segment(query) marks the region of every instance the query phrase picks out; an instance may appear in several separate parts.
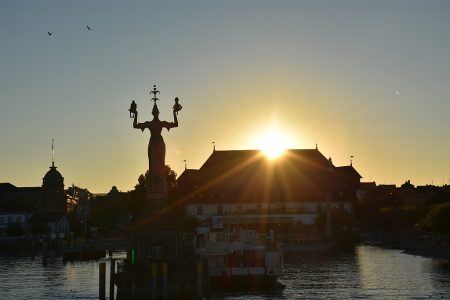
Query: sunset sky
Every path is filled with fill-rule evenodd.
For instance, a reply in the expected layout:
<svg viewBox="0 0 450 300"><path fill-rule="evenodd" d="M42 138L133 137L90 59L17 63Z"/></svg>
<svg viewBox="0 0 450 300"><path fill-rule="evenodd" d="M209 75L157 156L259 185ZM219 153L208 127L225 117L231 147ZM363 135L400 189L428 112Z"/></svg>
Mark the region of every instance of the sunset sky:
<svg viewBox="0 0 450 300"><path fill-rule="evenodd" d="M9 182L17 186L40 186L51 162L51 139L55 138L55 162L65 179L65 186L75 184L95 192L108 192L114 184L123 192L132 189L148 166L146 151L150 132L133 129L128 109L132 99L137 103L140 121L150 120L152 103L149 93L155 83L160 91L158 104L161 119L171 121L174 98L179 97L183 109L179 114L179 127L163 133L167 149L166 162L180 175L186 159L188 168L199 168L211 153L213 140L218 150L257 149L269 132L282 138L286 147L302 149L318 147L322 154L333 159L335 165L348 165L352 154L354 166L366 181L401 184L409 178L413 184L450 184L450 1L379 1L319 1L268 1L264 0L214 1L2 1L0 6L0 182Z"/></svg>

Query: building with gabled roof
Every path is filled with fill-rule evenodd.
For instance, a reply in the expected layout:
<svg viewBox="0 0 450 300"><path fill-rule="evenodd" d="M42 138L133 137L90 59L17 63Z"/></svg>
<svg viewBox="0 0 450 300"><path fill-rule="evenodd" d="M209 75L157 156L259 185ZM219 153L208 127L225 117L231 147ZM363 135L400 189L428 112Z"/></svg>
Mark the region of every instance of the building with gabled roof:
<svg viewBox="0 0 450 300"><path fill-rule="evenodd" d="M352 165L337 167L317 149L292 149L286 151L283 156L275 160L270 160L258 150L240 150L214 151L198 170L187 169L177 179L180 201L186 203L186 213L200 221L204 221L218 215L246 214L299 213L319 214L327 205L352 212L361 176Z"/></svg>

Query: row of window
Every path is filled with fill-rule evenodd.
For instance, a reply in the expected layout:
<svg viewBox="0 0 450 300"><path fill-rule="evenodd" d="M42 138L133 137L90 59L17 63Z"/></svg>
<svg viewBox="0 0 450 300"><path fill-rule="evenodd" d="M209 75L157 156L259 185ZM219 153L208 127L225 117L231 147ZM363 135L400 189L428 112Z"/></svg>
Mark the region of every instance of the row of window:
<svg viewBox="0 0 450 300"><path fill-rule="evenodd" d="M12 224L16 223L17 224L21 224L22 222L22 216L16 216L15 218L12 216L5 217L1 216L0 217L0 224Z"/></svg>
<svg viewBox="0 0 450 300"><path fill-rule="evenodd" d="M203 215L203 206L200 205L196 207L196 214L199 215ZM323 212L325 208L326 207L322 204L317 204L316 209L317 207L317 212ZM217 209L217 214L219 215L223 215L223 206L218 204ZM242 205L238 204L236 209L236 213L242 213ZM290 209L289 211L296 213L302 212L302 208L299 208L295 209ZM341 210L345 210L345 206L344 203L339 203L337 207ZM258 205L257 207L257 211L261 212L263 211L263 207L262 205ZM272 208L273 211L282 210L284 210L280 208Z"/></svg>

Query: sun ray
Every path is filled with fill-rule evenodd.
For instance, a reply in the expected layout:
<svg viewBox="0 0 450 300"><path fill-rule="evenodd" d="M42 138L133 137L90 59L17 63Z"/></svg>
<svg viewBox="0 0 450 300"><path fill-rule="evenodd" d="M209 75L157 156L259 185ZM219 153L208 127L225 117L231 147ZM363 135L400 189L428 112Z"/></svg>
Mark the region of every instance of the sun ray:
<svg viewBox="0 0 450 300"><path fill-rule="evenodd" d="M255 144L262 152L265 156L272 160L278 158L283 155L286 150L291 142L292 142L290 138L285 131L281 129L274 125L266 129L258 136L257 136Z"/></svg>

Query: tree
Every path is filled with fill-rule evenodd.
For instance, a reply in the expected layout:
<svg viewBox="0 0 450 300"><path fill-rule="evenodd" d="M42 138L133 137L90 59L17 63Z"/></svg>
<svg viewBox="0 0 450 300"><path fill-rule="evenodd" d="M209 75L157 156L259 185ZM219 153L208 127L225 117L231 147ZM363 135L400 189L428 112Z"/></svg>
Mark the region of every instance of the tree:
<svg viewBox="0 0 450 300"><path fill-rule="evenodd" d="M137 184L135 186L134 190L130 191L129 194L128 211L132 214L134 219L142 217L147 209L148 203L146 196L146 192L147 184L150 179L150 175L148 170L143 174L139 175ZM171 197L176 186L176 181L177 173L170 168L171 167L166 165L166 175L167 185L169 196L169 202L174 197Z"/></svg>
<svg viewBox="0 0 450 300"><path fill-rule="evenodd" d="M443 234L450 236L450 204L449 202L443 203L435 206L430 210L424 219L421 224L424 229Z"/></svg>
<svg viewBox="0 0 450 300"><path fill-rule="evenodd" d="M166 175L167 185L169 189L174 188L176 185L176 179L177 175L176 172L171 169L170 166L167 165L165 166L166 170ZM150 179L150 174L148 170L144 173L146 174L141 174L138 178L138 182L135 187L135 190L145 190Z"/></svg>

